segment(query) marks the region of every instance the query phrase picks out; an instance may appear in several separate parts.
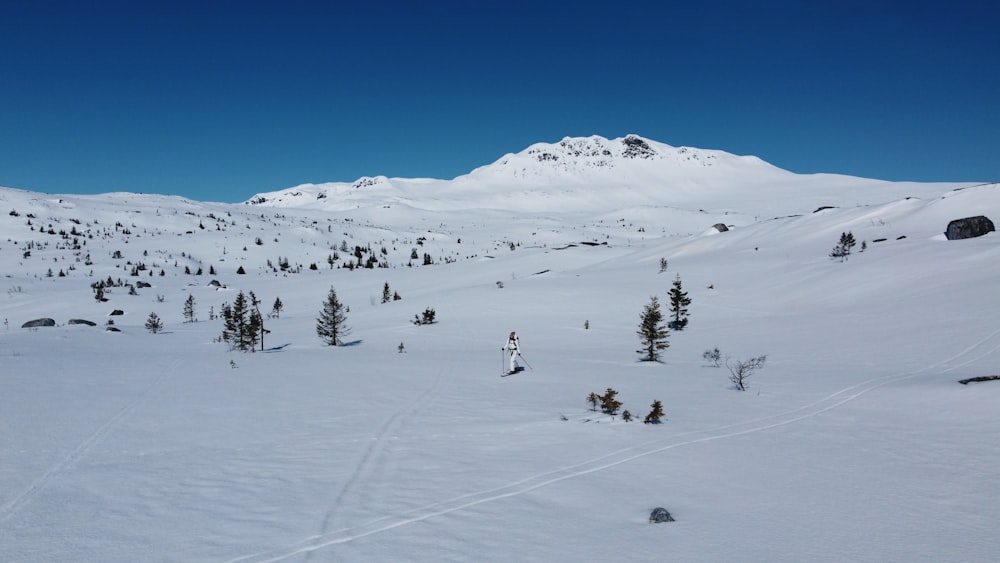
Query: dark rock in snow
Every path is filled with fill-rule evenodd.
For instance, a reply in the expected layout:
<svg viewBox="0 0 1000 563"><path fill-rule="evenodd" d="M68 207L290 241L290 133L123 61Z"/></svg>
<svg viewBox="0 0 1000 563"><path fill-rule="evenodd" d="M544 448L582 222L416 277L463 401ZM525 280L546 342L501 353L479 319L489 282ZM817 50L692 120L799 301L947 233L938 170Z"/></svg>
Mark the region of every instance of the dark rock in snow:
<svg viewBox="0 0 1000 563"><path fill-rule="evenodd" d="M726 232L730 229L724 224L722 223L718 223L712 226L719 232Z"/></svg>
<svg viewBox="0 0 1000 563"><path fill-rule="evenodd" d="M977 237L995 231L994 223L985 216L977 216L953 220L949 223L945 232L947 240L954 240Z"/></svg>
<svg viewBox="0 0 1000 563"><path fill-rule="evenodd" d="M976 377L960 380L958 382L964 385L966 385L971 382L978 382L993 381L1000 380L1000 375L993 375L989 376L984 376Z"/></svg>
<svg viewBox="0 0 1000 563"><path fill-rule="evenodd" d="M109 314L112 316L119 316L124 315L124 311L119 309L115 309Z"/></svg>
<svg viewBox="0 0 1000 563"><path fill-rule="evenodd" d="M23 328L48 327L55 326L56 322L50 318L42 318L33 320L27 322L22 325L22 329Z"/></svg>
<svg viewBox="0 0 1000 563"><path fill-rule="evenodd" d="M82 319L70 319L68 322L69 325L79 325L96 326L96 323L88 320Z"/></svg>
<svg viewBox="0 0 1000 563"><path fill-rule="evenodd" d="M657 507L651 512L649 520L650 523L656 523L671 522L675 521L674 519L666 509L661 507Z"/></svg>

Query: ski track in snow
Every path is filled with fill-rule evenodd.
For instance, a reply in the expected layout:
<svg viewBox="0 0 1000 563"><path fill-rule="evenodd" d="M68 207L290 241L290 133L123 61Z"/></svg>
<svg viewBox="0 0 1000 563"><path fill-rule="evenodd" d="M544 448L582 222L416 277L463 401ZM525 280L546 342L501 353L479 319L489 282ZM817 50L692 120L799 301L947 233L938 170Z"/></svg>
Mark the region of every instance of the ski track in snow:
<svg viewBox="0 0 1000 563"><path fill-rule="evenodd" d="M152 381L136 398L101 425L66 456L29 484L24 490L0 507L0 522L6 522L25 506L30 503L31 499L46 488L49 483L68 471L94 447L99 444L126 418L147 398L167 375L161 374ZM175 360L167 371L170 375L175 371L181 360Z"/></svg>
<svg viewBox="0 0 1000 563"><path fill-rule="evenodd" d="M449 366L440 372L432 385L405 408L398 411L388 418L371 439L371 443L359 461L353 473L341 489L323 520L320 533L303 541L311 541L329 536L331 528L336 525L338 510L349 496L363 494L359 484L379 481L370 477L385 464L380 462L386 455L387 436L392 436L411 418L419 414L427 405L428 398L434 396L447 378L444 373L452 373L453 367ZM349 531L351 527L343 527L332 533L341 533ZM307 550L307 560L313 550Z"/></svg>
<svg viewBox="0 0 1000 563"><path fill-rule="evenodd" d="M495 488L467 494L423 506L395 515L389 515L358 526L341 529L306 539L281 551L276 550L268 554L256 554L232 559L230 563L252 561L256 563L267 563L285 560L298 555L310 556L317 551L483 504L518 496L552 484L606 470L642 458L684 446L731 438L774 429L810 419L837 408L883 386L923 375L933 371L949 372L1000 350L1000 328L980 340L951 356L912 372L874 378L842 389L814 402L789 411L732 424L673 436L608 453L577 464L565 466ZM382 427L378 437L396 425L402 413L398 413ZM359 475L371 472L370 468L361 468L345 489L349 488ZM368 465L374 452L374 445L361 464ZM439 380L421 399L438 387ZM621 459L620 454L635 451ZM985 346L985 351L974 353ZM615 461L606 461L614 456Z"/></svg>

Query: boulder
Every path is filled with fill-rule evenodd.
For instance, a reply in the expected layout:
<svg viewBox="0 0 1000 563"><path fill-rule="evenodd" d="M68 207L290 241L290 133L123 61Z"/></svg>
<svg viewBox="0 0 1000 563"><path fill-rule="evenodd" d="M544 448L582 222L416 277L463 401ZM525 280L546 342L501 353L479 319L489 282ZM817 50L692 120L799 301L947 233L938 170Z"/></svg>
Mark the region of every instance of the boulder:
<svg viewBox="0 0 1000 563"><path fill-rule="evenodd" d="M726 232L730 229L724 224L722 223L718 223L712 226L719 232Z"/></svg>
<svg viewBox="0 0 1000 563"><path fill-rule="evenodd" d="M50 318L41 318L25 322L22 326L22 328L49 327L56 326L56 322Z"/></svg>
<svg viewBox="0 0 1000 563"><path fill-rule="evenodd" d="M955 240L978 237L994 231L995 229L993 222L985 216L976 216L953 220L948 225L945 233L947 240Z"/></svg>
<svg viewBox="0 0 1000 563"><path fill-rule="evenodd" d="M671 522L675 521L674 519L666 509L662 507L657 507L651 512L649 520L650 523L656 523Z"/></svg>
<svg viewBox="0 0 1000 563"><path fill-rule="evenodd" d="M119 316L124 315L124 311L120 309L115 309L109 314L112 316Z"/></svg>
<svg viewBox="0 0 1000 563"><path fill-rule="evenodd" d="M70 319L68 322L69 325L79 325L96 326L96 323L88 320L82 319Z"/></svg>

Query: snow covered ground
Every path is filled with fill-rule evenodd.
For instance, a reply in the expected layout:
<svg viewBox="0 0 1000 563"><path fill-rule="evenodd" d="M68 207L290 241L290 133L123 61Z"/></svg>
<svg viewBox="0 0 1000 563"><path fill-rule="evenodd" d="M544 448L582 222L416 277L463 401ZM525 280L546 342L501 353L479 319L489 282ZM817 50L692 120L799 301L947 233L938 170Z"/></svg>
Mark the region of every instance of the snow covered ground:
<svg viewBox="0 0 1000 563"><path fill-rule="evenodd" d="M942 234L949 220L975 215L1000 219L1000 185L892 184L833 176L796 176L738 156L730 169L704 177L667 162L662 170L601 167L601 183L521 167L506 193L534 198L530 211L519 202L503 207L501 172L528 152L453 181L384 179L371 188L327 185L295 188L306 203L290 205L269 193L256 205L226 205L153 195L55 196L0 188L0 318L0 561L995 561L1000 555L995 525L1000 519L1000 382L960 385L958 379L1000 373L998 234L950 242ZM279 318L266 320L265 352L240 353L217 341L223 323L208 318L241 291L256 293L266 312L277 297L285 304ZM639 362L638 316L653 294L664 304L678 274L691 299L689 328L671 333L660 363ZM347 346L326 347L315 334L316 318L331 286L349 308ZM701 355L715 347L732 360L768 355L743 392L734 390L726 367L712 367ZM518 330L529 370L502 379L502 346L509 331ZM612 387L638 422L593 411L585 397ZM132 294L118 286L98 303L89 284L109 277L152 284ZM842 232L851 231L859 244L843 263L827 256ZM347 270L355 245L390 267ZM653 400L662 400L667 420L657 426L641 423ZM165 321L165 331L152 335L142 326L152 311ZM666 507L677 521L650 525L649 512ZM411 320L430 306L439 322L418 327ZM195 298L198 322L184 323L183 302ZM39 316L56 319L56 327L20 328ZM403 299L380 303L385 282ZM98 326L68 325L69 319L90 319Z"/></svg>

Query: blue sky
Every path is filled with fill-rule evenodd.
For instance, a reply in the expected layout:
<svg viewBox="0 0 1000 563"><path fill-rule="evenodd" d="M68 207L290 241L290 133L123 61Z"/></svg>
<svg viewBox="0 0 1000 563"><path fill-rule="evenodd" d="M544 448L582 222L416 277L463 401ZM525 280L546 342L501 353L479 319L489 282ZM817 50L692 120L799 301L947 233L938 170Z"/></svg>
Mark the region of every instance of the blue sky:
<svg viewBox="0 0 1000 563"><path fill-rule="evenodd" d="M830 172L893 180L940 181L996 181L1000 179L1000 39L995 27L998 9L989 2L860 1L818 2L684 2L633 0L629 2L457 1L396 2L220 1L187 2L2 0L0 4L0 185L50 193L95 193L125 191L181 195L203 201L243 201L258 193L309 182L352 181L363 175L452 178L534 143L595 134L612 138L634 133L666 143L752 154L797 173Z"/></svg>

